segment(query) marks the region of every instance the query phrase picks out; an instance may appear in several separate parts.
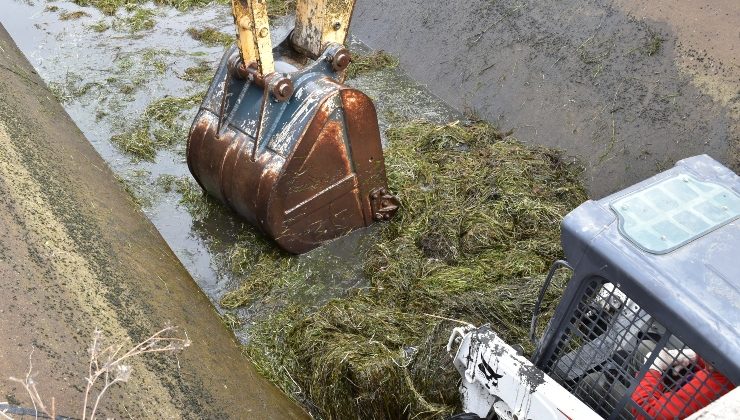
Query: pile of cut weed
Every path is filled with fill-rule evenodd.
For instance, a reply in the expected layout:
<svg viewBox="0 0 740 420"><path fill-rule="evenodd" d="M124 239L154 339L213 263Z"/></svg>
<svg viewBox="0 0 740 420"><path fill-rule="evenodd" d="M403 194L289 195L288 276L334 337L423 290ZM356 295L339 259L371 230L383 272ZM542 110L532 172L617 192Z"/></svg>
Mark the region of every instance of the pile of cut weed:
<svg viewBox="0 0 740 420"><path fill-rule="evenodd" d="M159 176L155 183L166 193L176 191L180 198L178 203L187 209L194 221L201 223L217 215L219 211L225 210L215 199L205 193L192 177L188 176L179 177L167 174Z"/></svg>
<svg viewBox="0 0 740 420"><path fill-rule="evenodd" d="M353 56L351 64L347 67L346 78L351 79L363 74L380 70L386 68L394 68L398 66L399 62L398 58L391 55L384 51L380 50L365 54L356 54Z"/></svg>
<svg viewBox="0 0 740 420"><path fill-rule="evenodd" d="M101 87L101 84L97 82L84 82L81 76L78 75L71 72L67 72L63 81L55 82L49 82L49 88L59 102L65 103L85 95L89 92Z"/></svg>
<svg viewBox="0 0 740 420"><path fill-rule="evenodd" d="M519 344L532 351L527 336L531 312L548 264L560 257L559 224L563 216L587 198L578 179L580 169L549 149L527 147L512 139L504 139L491 125L478 122L440 126L424 122L409 122L390 129L385 157L390 187L400 197L403 206L396 218L378 228L376 241L364 255L363 269L370 286L314 307L292 299L286 290L307 279L298 258L285 256L261 241L259 246L239 245L246 255L231 253L236 271L250 275L240 288L224 295L221 303L226 309L271 300L283 303L279 308L252 328L246 351L261 372L321 418L378 418L445 417L459 404L458 375L444 349L448 335L458 321L478 325L488 322L510 344ZM546 295L545 310L550 311L563 286L560 281Z"/></svg>

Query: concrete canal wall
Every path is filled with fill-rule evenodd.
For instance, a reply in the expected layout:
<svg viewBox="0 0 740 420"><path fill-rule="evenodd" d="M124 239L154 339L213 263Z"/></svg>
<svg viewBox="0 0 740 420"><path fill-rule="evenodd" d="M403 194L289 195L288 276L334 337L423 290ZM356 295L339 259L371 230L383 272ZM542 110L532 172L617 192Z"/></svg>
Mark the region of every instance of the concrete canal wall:
<svg viewBox="0 0 740 420"><path fill-rule="evenodd" d="M137 358L129 383L112 388L100 412L105 416L145 418L304 418L304 411L255 372L207 299L158 233L47 88L0 25L0 286L3 291L0 301L0 401L32 406L23 387L6 379L11 376L24 378L32 355L35 384L48 406L54 397L57 415L80 416L88 364L88 350L94 329L99 328L110 343L136 343L169 323L181 327L193 344L176 357L171 355Z"/></svg>

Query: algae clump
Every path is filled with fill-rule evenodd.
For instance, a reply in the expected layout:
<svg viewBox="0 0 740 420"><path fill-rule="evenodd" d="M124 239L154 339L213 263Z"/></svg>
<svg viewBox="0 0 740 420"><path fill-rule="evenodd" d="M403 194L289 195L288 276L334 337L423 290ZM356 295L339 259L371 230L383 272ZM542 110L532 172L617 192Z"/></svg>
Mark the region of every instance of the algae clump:
<svg viewBox="0 0 740 420"><path fill-rule="evenodd" d="M73 3L79 6L91 6L97 8L104 14L111 16L115 15L120 8L124 8L129 11L133 10L148 2L140 0L72 0ZM180 11L184 11L192 9L205 7L213 3L225 5L231 4L228 0L153 0L153 3L158 6L167 6L175 8ZM295 0L267 0L268 16L273 17L282 16L292 12L295 8Z"/></svg>
<svg viewBox="0 0 740 420"><path fill-rule="evenodd" d="M149 30L154 28L156 24L155 15L156 17L156 12L150 9L138 8L130 15L124 21L130 32L136 32L144 30Z"/></svg>
<svg viewBox="0 0 740 420"><path fill-rule="evenodd" d="M115 15L118 9L124 7L129 10L134 9L139 5L147 2L143 1L118 0L72 0L72 2L80 6L91 6L96 8L106 15ZM183 11L198 7L204 7L214 2L213 0L154 0L153 3L160 6L169 6L177 9ZM226 0L215 0L215 3L226 4L230 3Z"/></svg>
<svg viewBox="0 0 740 420"><path fill-rule="evenodd" d="M190 27L186 32L195 40L199 41L208 46L216 46L221 45L227 47L234 44L236 37L233 35L224 33L217 29L212 27L207 27L200 29Z"/></svg>
<svg viewBox="0 0 740 420"><path fill-rule="evenodd" d="M220 304L227 309L253 304L273 306L271 314L249 330L250 340L245 350L260 371L320 418L443 418L459 406L458 375L443 347L452 328L462 322L478 325L488 322L509 344L519 344L532 351L527 335L532 308L549 263L560 257L559 226L562 217L587 198L579 180L580 166L564 160L557 150L527 147L483 122L456 123L440 126L425 122L398 123L387 131L388 145L385 153L389 185L402 201L402 209L394 220L370 230L372 243L359 258L368 287L350 289L342 296L317 304L307 304L295 290L319 275L300 258L284 255L255 237L247 238L228 253L233 270L249 275L238 289L225 294ZM549 312L562 289L562 278L548 291L544 308Z"/></svg>
<svg viewBox="0 0 740 420"><path fill-rule="evenodd" d="M60 13L59 18L59 19L64 21L69 20L75 20L79 19L83 17L90 17L88 16L90 15L83 11L77 11L73 12L64 12Z"/></svg>
<svg viewBox="0 0 740 420"><path fill-rule="evenodd" d="M98 32L104 32L110 28L110 26L105 20L101 20L89 26L93 31Z"/></svg>
<svg viewBox="0 0 740 420"><path fill-rule="evenodd" d="M200 92L186 97L165 97L150 103L131 129L123 133L113 135L110 140L123 151L138 160L154 161L158 149L172 146L180 141L184 141L187 135L186 122L180 119L183 113L199 104L204 94Z"/></svg>
<svg viewBox="0 0 740 420"><path fill-rule="evenodd" d="M200 84L204 84L208 82L213 78L215 71L209 62L201 60L197 65L186 68L182 75L178 76L180 79L193 82L196 82Z"/></svg>

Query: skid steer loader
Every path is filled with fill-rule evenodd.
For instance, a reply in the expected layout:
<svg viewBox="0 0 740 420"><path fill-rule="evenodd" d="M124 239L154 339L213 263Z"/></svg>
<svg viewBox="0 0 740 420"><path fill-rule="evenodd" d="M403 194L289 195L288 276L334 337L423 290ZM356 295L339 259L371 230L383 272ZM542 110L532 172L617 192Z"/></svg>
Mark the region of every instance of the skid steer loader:
<svg viewBox="0 0 740 420"><path fill-rule="evenodd" d="M717 418L739 418L740 400L738 392L722 397L740 382L740 177L707 156L698 156L678 162L674 168L599 201L587 201L565 217L562 223L562 244L567 260L555 262L548 274L534 310L529 334L537 348L530 360L501 339L491 326L455 328L447 345L461 378L463 412L456 418L545 419L663 419L686 418L718 399L722 411ZM565 268L573 272L543 336L536 338L541 302L557 268Z"/></svg>
<svg viewBox="0 0 740 420"><path fill-rule="evenodd" d="M377 116L373 103L366 95L343 84L346 69L352 58L344 44L355 0L297 0L295 28L288 37L273 49L265 0L232 0L232 9L237 30L237 43L225 53L190 130L187 146L187 162L192 175L203 189L230 207L289 252L302 253L353 230L392 218L399 206L397 198L388 192Z"/></svg>

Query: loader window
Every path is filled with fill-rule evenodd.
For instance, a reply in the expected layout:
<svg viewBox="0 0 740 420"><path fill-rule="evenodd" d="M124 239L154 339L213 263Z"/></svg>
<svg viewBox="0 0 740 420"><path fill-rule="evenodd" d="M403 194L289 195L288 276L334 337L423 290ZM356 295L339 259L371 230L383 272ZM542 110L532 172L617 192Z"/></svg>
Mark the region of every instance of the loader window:
<svg viewBox="0 0 740 420"><path fill-rule="evenodd" d="M666 253L691 241L740 217L740 196L734 191L718 184L700 181L689 175L679 175L659 182L615 200L611 203L611 207L618 217L620 232L638 247L652 253Z"/></svg>
<svg viewBox="0 0 740 420"><path fill-rule="evenodd" d="M717 372L706 370L707 364L681 341L625 295L618 285L596 276L584 285L579 303L572 308L570 319L557 340L553 354L546 360L543 368L553 378L603 417L612 419L655 418L682 418L703 407L735 386Z"/></svg>

